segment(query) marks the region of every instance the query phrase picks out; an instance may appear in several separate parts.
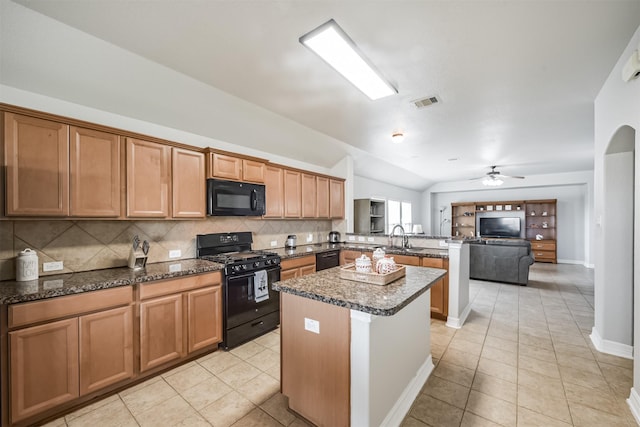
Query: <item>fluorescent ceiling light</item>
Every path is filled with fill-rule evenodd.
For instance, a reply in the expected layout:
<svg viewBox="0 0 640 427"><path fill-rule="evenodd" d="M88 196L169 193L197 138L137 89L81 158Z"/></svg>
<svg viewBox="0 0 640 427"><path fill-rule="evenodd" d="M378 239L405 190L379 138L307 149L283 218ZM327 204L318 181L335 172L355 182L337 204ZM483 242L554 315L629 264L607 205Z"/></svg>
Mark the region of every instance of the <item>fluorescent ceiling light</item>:
<svg viewBox="0 0 640 427"><path fill-rule="evenodd" d="M331 66L370 98L374 100L397 93L396 89L381 76L359 51L355 44L333 19L332 19L299 38L300 43L311 49Z"/></svg>

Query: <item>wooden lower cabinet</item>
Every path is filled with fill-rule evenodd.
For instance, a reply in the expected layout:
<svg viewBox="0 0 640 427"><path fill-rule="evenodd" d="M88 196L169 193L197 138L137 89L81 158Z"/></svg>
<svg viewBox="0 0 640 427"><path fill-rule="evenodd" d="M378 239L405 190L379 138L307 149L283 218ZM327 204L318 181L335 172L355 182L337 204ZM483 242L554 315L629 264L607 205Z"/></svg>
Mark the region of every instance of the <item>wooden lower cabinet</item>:
<svg viewBox="0 0 640 427"><path fill-rule="evenodd" d="M448 291L449 293L448 272L444 277L434 284L431 288L431 317L446 320L448 315ZM422 258L422 267L440 268L448 270L448 259L440 258L433 258L426 257Z"/></svg>
<svg viewBox="0 0 640 427"><path fill-rule="evenodd" d="M142 302L140 306L140 368L141 372L180 358L184 356L183 334L182 294L178 294Z"/></svg>
<svg viewBox="0 0 640 427"><path fill-rule="evenodd" d="M11 422L17 422L77 398L79 394L78 331L78 318L74 318L31 327L9 333L10 354L9 358L10 368Z"/></svg>
<svg viewBox="0 0 640 427"><path fill-rule="evenodd" d="M281 265L281 280L285 280L293 278L300 277L310 274L315 273L316 269L315 261L316 263L315 255L306 256L297 258L282 260Z"/></svg>
<svg viewBox="0 0 640 427"><path fill-rule="evenodd" d="M187 344L189 353L222 341L222 291L221 286L216 286L190 292L187 294L188 306L188 340Z"/></svg>
<svg viewBox="0 0 640 427"><path fill-rule="evenodd" d="M84 395L129 378L133 377L133 337L132 306L125 306L79 317L80 339L79 353L80 365L80 395Z"/></svg>
<svg viewBox="0 0 640 427"><path fill-rule="evenodd" d="M360 257L363 253L361 251L349 250L341 250L340 253L340 265L353 264L355 263L356 258Z"/></svg>

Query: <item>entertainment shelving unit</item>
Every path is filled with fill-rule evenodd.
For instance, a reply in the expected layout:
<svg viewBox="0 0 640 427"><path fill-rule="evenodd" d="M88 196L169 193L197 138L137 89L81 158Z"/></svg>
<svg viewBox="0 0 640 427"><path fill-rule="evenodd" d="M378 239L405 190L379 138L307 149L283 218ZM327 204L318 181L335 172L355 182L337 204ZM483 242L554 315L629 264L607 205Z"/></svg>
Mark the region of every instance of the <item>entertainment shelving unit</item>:
<svg viewBox="0 0 640 427"><path fill-rule="evenodd" d="M524 212L524 235L527 240L531 241L532 251L537 262L544 262L557 263L557 238L556 234L557 226L557 199L546 199L542 200L494 201L463 202L451 204L452 217L451 222L452 226L451 235L455 238L471 238L477 236L476 223L477 214L491 212L493 216L501 216L497 213L504 213L505 217L514 211Z"/></svg>

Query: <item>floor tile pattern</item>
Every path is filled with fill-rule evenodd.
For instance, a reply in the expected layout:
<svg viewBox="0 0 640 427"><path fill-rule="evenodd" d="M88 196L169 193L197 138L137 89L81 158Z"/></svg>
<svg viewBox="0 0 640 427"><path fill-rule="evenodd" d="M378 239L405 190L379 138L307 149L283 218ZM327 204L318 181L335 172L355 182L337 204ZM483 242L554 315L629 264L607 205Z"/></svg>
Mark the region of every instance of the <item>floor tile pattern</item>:
<svg viewBox="0 0 640 427"><path fill-rule="evenodd" d="M529 285L525 287L471 280L472 311L465 325L459 331L446 327L444 322L433 320L431 324L432 348L435 368L404 421L402 427L497 426L637 426L625 401L632 385L632 361L596 352L588 336L593 325L593 270L573 265L535 264L531 269ZM274 331L229 352L217 351L52 422L47 426L215 426L308 426L288 410L285 398L278 392L280 378L279 331Z"/></svg>

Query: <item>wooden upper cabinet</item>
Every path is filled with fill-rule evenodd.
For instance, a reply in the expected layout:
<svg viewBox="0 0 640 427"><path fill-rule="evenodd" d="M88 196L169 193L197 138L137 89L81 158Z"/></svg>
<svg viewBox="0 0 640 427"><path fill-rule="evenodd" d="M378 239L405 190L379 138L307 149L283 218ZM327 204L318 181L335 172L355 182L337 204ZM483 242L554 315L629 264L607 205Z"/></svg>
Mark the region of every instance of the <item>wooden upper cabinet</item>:
<svg viewBox="0 0 640 427"><path fill-rule="evenodd" d="M127 217L153 217L164 218L169 216L170 174L171 147L160 144L137 139L127 138L126 144L127 158Z"/></svg>
<svg viewBox="0 0 640 427"><path fill-rule="evenodd" d="M265 183L265 163L257 161L246 159L242 159L242 180L248 182L261 183Z"/></svg>
<svg viewBox="0 0 640 427"><path fill-rule="evenodd" d="M283 168L267 165L265 168L265 193L266 200L265 213L264 218L282 218L284 210L284 195Z"/></svg>
<svg viewBox="0 0 640 427"><path fill-rule="evenodd" d="M70 215L80 217L119 217L121 213L121 179L122 175L121 158L121 143L119 135L71 126L70 131Z"/></svg>
<svg viewBox="0 0 640 427"><path fill-rule="evenodd" d="M242 159L224 154L212 153L211 163L212 161L212 177L238 181L242 179Z"/></svg>
<svg viewBox="0 0 640 427"><path fill-rule="evenodd" d="M330 218L330 209L329 186L329 178L317 176L316 180L317 188L316 186L317 204L316 202L317 210L317 218Z"/></svg>
<svg viewBox="0 0 640 427"><path fill-rule="evenodd" d="M69 126L61 123L10 113L4 113L4 130L6 177L6 215L11 216L67 216L69 212Z"/></svg>
<svg viewBox="0 0 640 427"><path fill-rule="evenodd" d="M265 183L265 163L260 161L248 159L220 153L211 153L209 158L210 166L209 177L246 182L261 183Z"/></svg>
<svg viewBox="0 0 640 427"><path fill-rule="evenodd" d="M302 211L302 218L313 218L317 217L317 191L316 176L304 173L302 173L301 178Z"/></svg>
<svg viewBox="0 0 640 427"><path fill-rule="evenodd" d="M205 187L206 183L205 172L205 161L204 154L199 152L177 148L172 148L172 216L175 218L204 218L206 202L205 197Z"/></svg>
<svg viewBox="0 0 640 427"><path fill-rule="evenodd" d="M284 172L284 217L289 218L301 218L301 173L296 171L285 169Z"/></svg>
<svg viewBox="0 0 640 427"><path fill-rule="evenodd" d="M330 190L330 218L340 219L344 218L345 203L344 186L344 181L331 179L329 180Z"/></svg>

